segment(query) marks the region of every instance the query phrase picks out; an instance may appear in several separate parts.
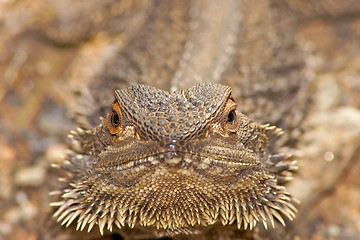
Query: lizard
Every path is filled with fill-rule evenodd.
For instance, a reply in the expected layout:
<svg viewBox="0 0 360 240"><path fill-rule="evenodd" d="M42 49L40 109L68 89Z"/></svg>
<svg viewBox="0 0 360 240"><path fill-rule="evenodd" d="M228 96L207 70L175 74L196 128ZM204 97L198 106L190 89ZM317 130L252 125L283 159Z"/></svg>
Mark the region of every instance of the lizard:
<svg viewBox="0 0 360 240"><path fill-rule="evenodd" d="M146 11L138 13L141 17L124 30L130 36L126 46L105 63L103 72L90 81L88 88L81 93L84 100L81 107L76 109L80 129L70 135L74 138L73 152L67 158L68 163L63 166L72 176L64 180L70 185L53 193L61 195L63 199L52 204L59 207L55 215L63 224L68 225L78 217L78 225L80 229L98 224L102 233L106 225L108 229L130 227L147 228L155 237L199 234L220 223L227 225L235 222L239 228L253 228L258 220L264 219L265 227L274 215L280 222L284 222L280 213L292 219L295 213L294 200L283 187L295 165L290 155L278 153L280 144L295 145L296 128L302 118L300 96L304 91L308 79L304 53L292 35L293 20L281 2L258 1L254 3L231 1L225 3L173 1L146 6ZM180 112L188 114L195 109L202 120L200 125L185 128L186 135L177 128L180 123L176 118ZM221 150L236 155L251 156L252 162L240 158L238 166L229 167L235 160L218 160ZM145 203L128 194L125 200L120 200L125 189L146 194L154 193ZM214 103L213 112L207 112L194 106L190 107L192 98L199 98L199 104ZM154 108L169 111L161 117L147 120ZM235 190L237 185L232 181L249 181L244 185L255 192ZM203 196L206 184L216 193L222 195L221 200L210 194ZM127 147L136 147L127 159L119 152ZM175 103L177 98L183 99L177 103L187 105L182 111L177 111ZM280 128L269 126L267 122L285 129L285 136L279 141ZM113 174L123 168L130 173L126 176ZM157 88L143 86L124 88L134 84L148 84ZM139 187L140 179L154 180ZM123 89L115 91L115 100L109 108L114 89ZM143 166L158 166L151 172ZM229 177L231 171L237 172L239 177ZM207 156L212 151L218 153L217 157ZM265 181L263 190L256 181ZM221 187L215 185L213 179L219 179ZM163 198L169 199L158 203L151 202ZM253 139L244 137L242 133L248 133ZM123 204L117 202L126 200L134 202ZM181 201L175 202L176 197L183 197ZM271 196L277 191L279 198ZM191 87L196 81L201 84ZM184 185L192 190L183 190ZM235 99L239 99L237 110ZM99 121L99 116L107 116ZM240 148L232 148L240 143ZM216 169L216 164L224 167ZM192 178L184 178L188 173ZM223 85L231 86L233 91ZM148 143L151 148L144 148ZM213 84L200 82L217 82Z"/></svg>
<svg viewBox="0 0 360 240"><path fill-rule="evenodd" d="M213 83L201 83L189 89L171 93L144 85L133 86L126 89L116 90L112 110L96 129L73 131L71 136L80 148L68 157L68 163L63 167L73 174L66 181L70 185L60 191L62 200L51 205L59 207L54 216L63 224L68 226L77 218L77 228L83 230L87 225L89 232L97 223L100 230L126 227L133 228L148 228L155 237L200 234L207 228L217 224L229 225L236 222L238 228L251 229L261 220L266 228L269 221L274 227L274 218L285 224L282 215L293 220L296 210L294 200L282 184L291 177L291 173L296 167L295 162L290 160L287 154L271 154L266 150L269 139L281 134L281 130L268 124L263 125L255 122L236 110L236 106L229 87Z"/></svg>

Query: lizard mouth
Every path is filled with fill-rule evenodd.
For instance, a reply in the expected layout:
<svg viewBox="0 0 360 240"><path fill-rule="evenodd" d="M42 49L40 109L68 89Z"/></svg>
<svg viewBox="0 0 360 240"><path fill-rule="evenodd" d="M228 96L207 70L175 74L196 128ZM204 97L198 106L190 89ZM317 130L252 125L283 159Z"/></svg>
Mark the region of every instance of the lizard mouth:
<svg viewBox="0 0 360 240"><path fill-rule="evenodd" d="M122 166L126 168L126 165L133 166L138 166L144 164L149 163L153 165L163 164L176 165L179 167L183 166L196 165L200 165L204 168L205 165L214 166L235 167L246 167L257 166L259 162L258 157L250 155L245 158L240 158L242 157L232 155L218 154L213 152L195 153L192 151L178 151L163 151L150 154L139 157L141 158L123 160L117 163L118 168ZM113 167L115 160L108 167ZM101 165L101 167L107 167L106 165Z"/></svg>

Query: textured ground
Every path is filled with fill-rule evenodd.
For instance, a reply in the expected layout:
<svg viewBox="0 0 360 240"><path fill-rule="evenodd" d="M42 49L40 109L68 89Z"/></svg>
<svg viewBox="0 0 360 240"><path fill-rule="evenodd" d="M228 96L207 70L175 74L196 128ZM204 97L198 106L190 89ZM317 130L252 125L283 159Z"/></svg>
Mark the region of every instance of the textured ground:
<svg viewBox="0 0 360 240"><path fill-rule="evenodd" d="M66 112L65 105L71 97L68 87L77 85L100 70L99 62L104 61L126 40L120 23L119 30L109 27L117 19L110 13L128 10L138 11L136 4L114 3L106 10L106 3L111 4L111 0L104 1L100 7L96 5L96 1L88 1L87 7L80 12L76 5L68 8L70 1L52 1L31 0L13 1L0 1L0 239L37 239L41 220L49 209L49 189L55 189L57 184L56 175L49 165L62 160L58 157L66 150L66 134L76 126ZM339 14L332 17L310 18L297 27L297 39L309 53L306 63L313 68L309 73L313 79L309 87L313 103L309 109L304 124L301 128L304 132L299 148L304 159L299 160L300 170L294 181L289 185L289 191L302 201L297 219L288 228L302 239L360 239L360 68L360 14L355 12L350 14ZM131 16L121 15L133 22ZM107 15L99 14L103 11L108 11ZM72 30L66 32L64 26ZM113 29L108 31L100 29Z"/></svg>

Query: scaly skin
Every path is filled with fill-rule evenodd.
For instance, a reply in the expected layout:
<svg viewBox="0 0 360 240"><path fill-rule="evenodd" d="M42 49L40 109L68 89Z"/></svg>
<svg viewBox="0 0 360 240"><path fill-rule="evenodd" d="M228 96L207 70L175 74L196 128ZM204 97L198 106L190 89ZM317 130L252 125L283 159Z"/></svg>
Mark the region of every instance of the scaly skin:
<svg viewBox="0 0 360 240"><path fill-rule="evenodd" d="M58 192L62 200L51 205L59 207L54 215L59 221L68 226L75 220L78 224L78 228L82 230L87 227L89 231L97 224L102 234L105 228L110 230L126 228L145 228L153 237L170 236L177 237L187 235L202 234L218 224L228 225L235 224L238 229L252 229L260 220L266 226L270 224L274 225L274 217L284 225L283 215L292 221L295 216L294 200L282 185L291 178L291 172L296 167L290 156L281 154L270 154L267 148L269 139L282 133L280 129L273 126L258 124L235 109L237 105L232 97L230 88L219 84L209 83L202 83L188 89L171 93L142 85L115 91L115 100L112 106L112 111L104 118L99 126L93 129L81 129L71 134L74 141L73 153L68 156L68 164L62 167L71 173L65 181L70 185Z"/></svg>

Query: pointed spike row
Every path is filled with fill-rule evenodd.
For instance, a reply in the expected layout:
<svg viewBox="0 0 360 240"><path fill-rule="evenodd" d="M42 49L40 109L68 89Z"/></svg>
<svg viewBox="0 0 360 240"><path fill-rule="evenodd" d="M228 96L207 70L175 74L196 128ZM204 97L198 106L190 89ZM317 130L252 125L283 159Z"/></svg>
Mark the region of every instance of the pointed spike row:
<svg viewBox="0 0 360 240"><path fill-rule="evenodd" d="M299 168L297 161L298 160L295 160L288 164L289 166L289 171L297 171Z"/></svg>
<svg viewBox="0 0 360 240"><path fill-rule="evenodd" d="M266 206L264 206L264 209L270 221L273 228L275 227L274 219L272 214L270 210L271 209Z"/></svg>
<svg viewBox="0 0 360 240"><path fill-rule="evenodd" d="M290 202L286 202L286 206L289 208L295 213L298 211L296 207ZM295 202L298 200L295 199L293 199L291 200L297 204L299 204L299 202Z"/></svg>
<svg viewBox="0 0 360 240"><path fill-rule="evenodd" d="M57 222L61 221L63 218L65 218L64 219L61 224L62 225L64 225L74 214L74 212L69 212L71 211L67 212L69 213L64 212L63 213L57 220ZM65 217L64 215L66 213Z"/></svg>
<svg viewBox="0 0 360 240"><path fill-rule="evenodd" d="M223 225L227 225L227 220L226 213L222 210L220 210L220 218L221 222Z"/></svg>
<svg viewBox="0 0 360 240"><path fill-rule="evenodd" d="M278 127L271 125L270 127L270 124L266 124L262 125L263 128L269 131L277 129L281 129L280 128L276 128Z"/></svg>
<svg viewBox="0 0 360 240"><path fill-rule="evenodd" d="M52 168L60 169L61 167L59 164L53 163L51 165Z"/></svg>
<svg viewBox="0 0 360 240"><path fill-rule="evenodd" d="M107 218L106 217L98 219L99 229L100 229L101 235L103 235L103 231L106 223L107 222Z"/></svg>
<svg viewBox="0 0 360 240"><path fill-rule="evenodd" d="M241 226L242 220L239 216L239 219L237 215L237 228L240 229L241 229Z"/></svg>
<svg viewBox="0 0 360 240"><path fill-rule="evenodd" d="M249 223L243 218L244 231L245 230L247 229Z"/></svg>
<svg viewBox="0 0 360 240"><path fill-rule="evenodd" d="M125 226L126 215L124 212L123 214L118 210L117 214L116 215L116 219L119 225L121 226ZM122 227L117 226L120 228Z"/></svg>
<svg viewBox="0 0 360 240"><path fill-rule="evenodd" d="M84 218L82 222L81 229L79 230L83 231L83 230L88 222L88 221L91 216L92 215L87 214L85 218Z"/></svg>
<svg viewBox="0 0 360 240"><path fill-rule="evenodd" d="M251 211L250 209L250 213L254 220L255 219L256 221L260 221L259 220L258 214L256 210L252 209Z"/></svg>
<svg viewBox="0 0 360 240"><path fill-rule="evenodd" d="M275 205L275 203L271 201L267 203L267 206L273 209L280 210L279 206Z"/></svg>
<svg viewBox="0 0 360 240"><path fill-rule="evenodd" d="M78 191L82 189L80 188L83 188L83 186L80 186L80 185L76 183L70 182L69 185L70 186L74 189L69 190L71 189L68 189L68 191L75 191L73 190L78 189Z"/></svg>
<svg viewBox="0 0 360 240"><path fill-rule="evenodd" d="M287 191L282 191L284 192L279 192L277 196L277 199L280 200L288 202L290 202L292 197L291 196Z"/></svg>
<svg viewBox="0 0 360 240"><path fill-rule="evenodd" d="M86 211L82 211L78 219L78 222L83 222L83 221L87 215L85 212Z"/></svg>
<svg viewBox="0 0 360 240"><path fill-rule="evenodd" d="M100 217L101 218L102 218L109 213L110 210L108 208L104 208L106 209L103 209L103 211Z"/></svg>
<svg viewBox="0 0 360 240"><path fill-rule="evenodd" d="M76 228L77 231L80 229L82 222L78 220Z"/></svg>
<svg viewBox="0 0 360 240"><path fill-rule="evenodd" d="M60 213L62 213L67 207L71 205L74 201L68 201L66 202L59 208L58 209L53 215L54 217L58 217Z"/></svg>
<svg viewBox="0 0 360 240"><path fill-rule="evenodd" d="M259 222L255 220L253 222L253 227L256 227L257 223Z"/></svg>
<svg viewBox="0 0 360 240"><path fill-rule="evenodd" d="M105 209L108 209L112 204L112 202L110 201L106 201L105 205Z"/></svg>
<svg viewBox="0 0 360 240"><path fill-rule="evenodd" d="M85 132L87 134L92 134L93 132L93 131L89 129L85 129L84 133ZM100 116L100 118L101 118L101 117Z"/></svg>
<svg viewBox="0 0 360 240"><path fill-rule="evenodd" d="M274 217L275 215L275 218L279 220L282 225L285 226L285 223L283 219L279 213L279 212L273 209L270 209L270 213L271 212Z"/></svg>
<svg viewBox="0 0 360 240"><path fill-rule="evenodd" d="M254 229L256 227L257 221L255 219L251 219L253 220L250 222L250 230Z"/></svg>
<svg viewBox="0 0 360 240"><path fill-rule="evenodd" d="M247 211L247 206L246 202L242 201L241 200L240 204L243 209L243 211Z"/></svg>
<svg viewBox="0 0 360 240"><path fill-rule="evenodd" d="M115 218L114 218L109 215L106 217L108 217L107 226L108 226L107 228L111 233L112 231L112 230L114 223Z"/></svg>
<svg viewBox="0 0 360 240"><path fill-rule="evenodd" d="M72 135L76 135L77 133L78 132L74 130L70 130L70 134Z"/></svg>
<svg viewBox="0 0 360 240"><path fill-rule="evenodd" d="M276 165L280 162L291 157L293 155L289 154L274 154L276 155L272 155L269 157L269 161L272 163L274 164L272 165Z"/></svg>
<svg viewBox="0 0 360 240"><path fill-rule="evenodd" d="M102 205L98 205L96 210L95 213L95 214L99 215L98 214L105 209L103 207L105 206Z"/></svg>
<svg viewBox="0 0 360 240"><path fill-rule="evenodd" d="M165 219L161 218L160 220L160 224L162 227L162 228L166 229L168 226L167 221Z"/></svg>
<svg viewBox="0 0 360 240"><path fill-rule="evenodd" d="M117 219L117 217L114 221L116 226L117 226L118 229L121 229L122 227L120 223Z"/></svg>
<svg viewBox="0 0 360 240"><path fill-rule="evenodd" d="M94 213L93 213L88 221L89 223L96 222L96 220L98 217L98 215Z"/></svg>
<svg viewBox="0 0 360 240"><path fill-rule="evenodd" d="M267 224L266 219L262 219L262 223L263 223L265 229L267 230L268 229L268 225Z"/></svg>
<svg viewBox="0 0 360 240"><path fill-rule="evenodd" d="M252 215L250 213L249 218L249 229L252 230L254 226L253 227L254 220Z"/></svg>
<svg viewBox="0 0 360 240"><path fill-rule="evenodd" d="M286 196L282 196L280 197L275 200L277 204L283 205L287 205L289 202L290 204L291 198Z"/></svg>
<svg viewBox="0 0 360 240"><path fill-rule="evenodd" d="M61 206L53 216L57 218L58 223L60 221L67 215L71 212L75 211L79 208L75 207L77 206L73 207L70 205L72 204L65 204L62 206L66 206L64 208L62 207ZM61 216L60 214L61 212ZM69 208L66 208L67 207Z"/></svg>
<svg viewBox="0 0 360 240"><path fill-rule="evenodd" d="M136 223L136 218L133 216L131 216L128 220L128 224L130 228L134 228ZM159 223L158 221L157 223Z"/></svg>
<svg viewBox="0 0 360 240"><path fill-rule="evenodd" d="M235 220L235 210L233 207L230 211L229 221L229 225L231 225Z"/></svg>
<svg viewBox="0 0 360 240"><path fill-rule="evenodd" d="M68 179L66 178L61 177L57 179L61 182L68 182Z"/></svg>
<svg viewBox="0 0 360 240"><path fill-rule="evenodd" d="M295 217L295 212L297 212L292 210L294 209L289 208L287 205L283 205L281 209L280 210L283 214L291 220L293 220Z"/></svg>
<svg viewBox="0 0 360 240"><path fill-rule="evenodd" d="M66 193L61 196L64 198L71 198L75 199L78 198L79 194L80 193L76 192L71 191L71 192Z"/></svg>
<svg viewBox="0 0 360 240"><path fill-rule="evenodd" d="M283 177L285 176L279 176L278 178L278 182L285 183L292 181L294 179L293 176L289 176Z"/></svg>
<svg viewBox="0 0 360 240"><path fill-rule="evenodd" d="M75 218L79 216L82 211L83 210L79 210L75 211L72 215L72 216L67 222L66 227L70 226L70 225L75 219Z"/></svg>
<svg viewBox="0 0 360 240"><path fill-rule="evenodd" d="M266 220L266 217L264 212L262 208L263 207L257 206L256 207L256 212L260 215L262 220Z"/></svg>
<svg viewBox="0 0 360 240"><path fill-rule="evenodd" d="M95 224L96 224L96 221L92 221L91 223L90 221L87 232L90 232Z"/></svg>
<svg viewBox="0 0 360 240"><path fill-rule="evenodd" d="M146 222L146 226L154 226L156 222L156 220L154 217L150 219Z"/></svg>
<svg viewBox="0 0 360 240"><path fill-rule="evenodd" d="M280 209L281 213L285 215L288 219L293 220L294 220L295 216L294 212L293 212L288 208L286 206L282 206L284 207Z"/></svg>
<svg viewBox="0 0 360 240"><path fill-rule="evenodd" d="M210 214L213 219L217 219L218 215L218 211L217 211L214 209L210 209Z"/></svg>
<svg viewBox="0 0 360 240"><path fill-rule="evenodd" d="M286 192L286 188L284 186L280 185L275 185L271 187L276 190L277 190L276 194L283 193L285 193L289 195L290 194Z"/></svg>
<svg viewBox="0 0 360 240"><path fill-rule="evenodd" d="M93 210L93 208L89 207L88 206L85 210L85 214L88 215L90 215L90 212L94 211ZM97 213L96 215L98 215Z"/></svg>
<svg viewBox="0 0 360 240"><path fill-rule="evenodd" d="M50 203L51 208L52 207L56 207L64 205L65 201L62 201L58 202L54 202ZM49 193L52 195L58 195L56 193L52 194L54 192Z"/></svg>
<svg viewBox="0 0 360 240"><path fill-rule="evenodd" d="M114 223L109 224L109 222L107 226L109 227L107 227L108 231L112 232L113 224ZM111 219L110 217L109 219Z"/></svg>
<svg viewBox="0 0 360 240"><path fill-rule="evenodd" d="M243 213L242 214L244 218L244 221L245 219L248 224L250 220L248 219L250 219L249 212L245 210L241 212Z"/></svg>
<svg viewBox="0 0 360 240"><path fill-rule="evenodd" d="M114 218L115 212L116 214L116 209L115 204L114 206L110 208L110 217L113 218Z"/></svg>
<svg viewBox="0 0 360 240"><path fill-rule="evenodd" d="M144 222L147 217L148 216L150 216L148 214L144 213L142 212L144 211L140 211L140 212L139 216L140 222ZM117 213L118 215L118 212Z"/></svg>

